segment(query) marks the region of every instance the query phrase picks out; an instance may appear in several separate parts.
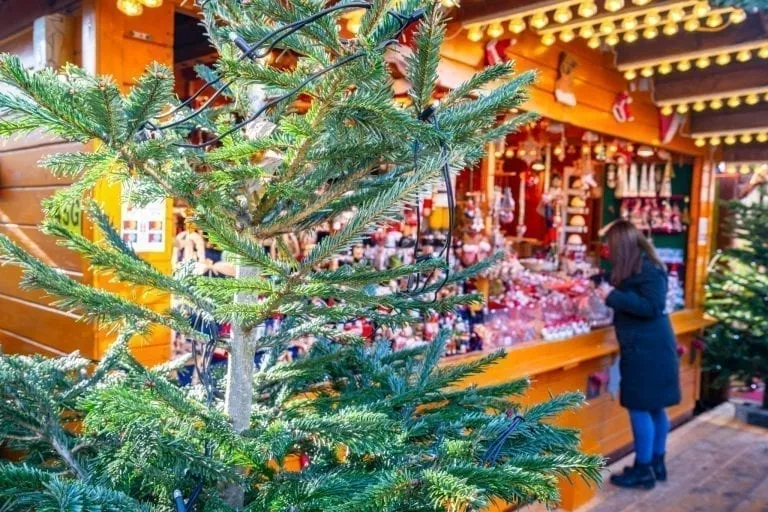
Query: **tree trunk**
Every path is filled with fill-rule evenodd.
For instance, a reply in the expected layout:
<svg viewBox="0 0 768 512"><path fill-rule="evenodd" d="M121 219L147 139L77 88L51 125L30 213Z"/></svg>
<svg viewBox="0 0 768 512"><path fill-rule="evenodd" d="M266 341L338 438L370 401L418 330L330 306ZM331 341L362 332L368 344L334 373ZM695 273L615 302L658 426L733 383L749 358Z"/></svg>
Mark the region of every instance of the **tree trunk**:
<svg viewBox="0 0 768 512"><path fill-rule="evenodd" d="M241 432L249 428L253 397L253 385L254 359L258 341L261 331L260 327L246 328L234 323L229 348L228 368L226 383L225 410L230 417L235 431ZM231 506L236 509L243 508L245 488L235 485L231 485L222 490L222 498ZM255 275L253 268L236 266L235 278L246 278ZM257 299L253 295L240 293L235 296L235 303L246 303L253 302Z"/></svg>

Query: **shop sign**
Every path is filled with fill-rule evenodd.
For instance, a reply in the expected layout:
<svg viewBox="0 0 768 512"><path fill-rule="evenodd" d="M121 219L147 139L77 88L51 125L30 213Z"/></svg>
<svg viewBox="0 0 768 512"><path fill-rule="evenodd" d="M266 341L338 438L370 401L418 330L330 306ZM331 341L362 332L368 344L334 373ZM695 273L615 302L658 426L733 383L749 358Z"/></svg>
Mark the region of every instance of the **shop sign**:
<svg viewBox="0 0 768 512"><path fill-rule="evenodd" d="M137 252L165 252L165 220L166 206L164 200L153 202L143 206L133 206L125 198L122 203L121 228L120 232L122 240L128 244Z"/></svg>

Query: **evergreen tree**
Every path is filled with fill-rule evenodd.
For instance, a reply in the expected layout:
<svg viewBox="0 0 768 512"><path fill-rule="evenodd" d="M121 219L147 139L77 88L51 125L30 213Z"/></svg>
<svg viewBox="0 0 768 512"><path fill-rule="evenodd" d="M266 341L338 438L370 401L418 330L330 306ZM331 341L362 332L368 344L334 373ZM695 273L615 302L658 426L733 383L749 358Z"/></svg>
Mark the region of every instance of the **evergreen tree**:
<svg viewBox="0 0 768 512"><path fill-rule="evenodd" d="M155 64L123 95L110 77L89 75L75 66L29 73L14 55L0 56L0 135L8 136L43 129L69 141L96 142L94 151L50 155L42 165L76 181L46 203L45 231L88 259L92 269L127 284L169 293L183 300L183 306L159 313L110 292L86 286L35 259L5 237L0 237L0 250L6 262L24 269L23 285L43 289L58 299L57 305L120 333L115 343L97 367L76 355L58 359L8 355L0 360L0 434L20 460L0 465L0 506L5 510L143 510L361 511L480 510L496 498L513 503L557 502L557 478L574 474L596 481L601 458L578 452L578 432L552 425L548 419L581 403L581 394L568 394L528 407L514 401L527 387L526 380L460 390L458 384L495 363L498 353L463 364L438 366L444 343L393 353L386 338L370 342L333 328L340 322L367 317L383 327L411 323L414 312L447 311L478 296L434 299L441 284L460 281L492 264L492 259L464 272L448 274L444 257L418 258L415 263L382 272L364 265L328 270L323 265L417 199L419 191L480 159L486 144L532 119L524 114L500 123L498 119L525 100L532 73L515 74L508 63L489 67L433 105L440 48L446 27L440 9L430 0L343 1L326 8L325 0L210 0L202 5L204 26L220 57L214 69L200 70L229 101L223 108L194 110L174 97L171 70ZM176 197L189 204L194 220L236 263L236 279L198 277L186 266L168 276L137 256L89 194L103 180L120 183L135 204ZM157 325L166 326L196 341L200 386L179 387L172 376L184 360L146 369L133 358L126 343ZM411 26L416 27L413 56L408 59L409 107L397 104L383 54ZM343 213L351 219L298 260L285 245L283 234L308 232ZM80 201L100 238L94 242L62 227L53 219L74 201ZM351 7L366 9L358 34L351 41L340 38L337 16ZM306 356L289 364L278 358L293 341L308 334L317 339ZM272 48L298 55L295 68L279 71L264 58ZM415 285L387 296L374 295L375 284L409 276ZM209 363L217 346L230 352L226 378L214 374ZM218 339L205 324L216 321L233 323L232 339ZM287 318L279 331L265 335L262 325L277 314ZM305 113L291 107L300 94L311 101ZM271 239L278 249L274 258L262 247ZM204 144L189 143L191 132L204 136ZM256 350L265 353L255 368Z"/></svg>
<svg viewBox="0 0 768 512"><path fill-rule="evenodd" d="M705 353L707 366L724 378L734 377L748 380L756 377L768 380L768 184L763 183L758 186L758 200L751 204L735 201L730 202L728 208L730 219L725 226L733 240L733 245L721 253L711 269L707 284L706 311L719 321L706 333L707 347ZM768 393L764 393L763 408L768 408Z"/></svg>

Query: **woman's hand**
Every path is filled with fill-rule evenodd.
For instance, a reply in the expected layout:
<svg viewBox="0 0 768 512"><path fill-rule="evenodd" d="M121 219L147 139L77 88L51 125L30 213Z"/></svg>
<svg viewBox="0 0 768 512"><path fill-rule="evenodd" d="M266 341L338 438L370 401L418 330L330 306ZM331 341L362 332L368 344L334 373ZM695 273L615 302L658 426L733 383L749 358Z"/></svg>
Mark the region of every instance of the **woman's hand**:
<svg viewBox="0 0 768 512"><path fill-rule="evenodd" d="M604 301L614 288L614 287L609 284L604 282L599 286L595 289L595 293Z"/></svg>

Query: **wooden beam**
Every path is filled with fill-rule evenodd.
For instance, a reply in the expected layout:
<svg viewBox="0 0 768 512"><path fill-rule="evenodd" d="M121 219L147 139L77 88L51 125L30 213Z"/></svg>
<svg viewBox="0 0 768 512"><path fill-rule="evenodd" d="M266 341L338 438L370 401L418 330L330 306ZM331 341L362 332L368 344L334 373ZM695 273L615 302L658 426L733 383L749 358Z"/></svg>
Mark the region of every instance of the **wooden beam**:
<svg viewBox="0 0 768 512"><path fill-rule="evenodd" d="M648 63L653 63L665 60L676 60L679 56L688 57L727 51L731 48L737 48L743 44L765 39L768 44L768 34L760 16L750 16L745 22L714 32L698 32L692 33L684 32L672 37L660 37L651 41L645 40L641 43L620 46L617 51L617 66L621 69L642 67Z"/></svg>
<svg viewBox="0 0 768 512"><path fill-rule="evenodd" d="M657 75L654 82L654 99L659 103L673 103L690 102L710 96L737 95L741 91L768 86L768 62L759 58L745 63L733 63L726 66L713 65L704 70L695 69L685 73L673 73L665 76Z"/></svg>
<svg viewBox="0 0 768 512"><path fill-rule="evenodd" d="M692 134L709 133L738 132L760 131L768 128L768 105L764 102L753 106L744 106L736 108L725 108L715 111L706 111L699 113L693 113L691 117L691 130Z"/></svg>
<svg viewBox="0 0 768 512"><path fill-rule="evenodd" d="M726 162L768 162L768 143L752 143L750 144L743 144L731 146L727 146L723 149L722 160Z"/></svg>
<svg viewBox="0 0 768 512"><path fill-rule="evenodd" d="M0 40L7 38L16 33L26 28L31 27L34 20L39 17L54 13L67 12L79 4L79 0L7 0L0 3Z"/></svg>

